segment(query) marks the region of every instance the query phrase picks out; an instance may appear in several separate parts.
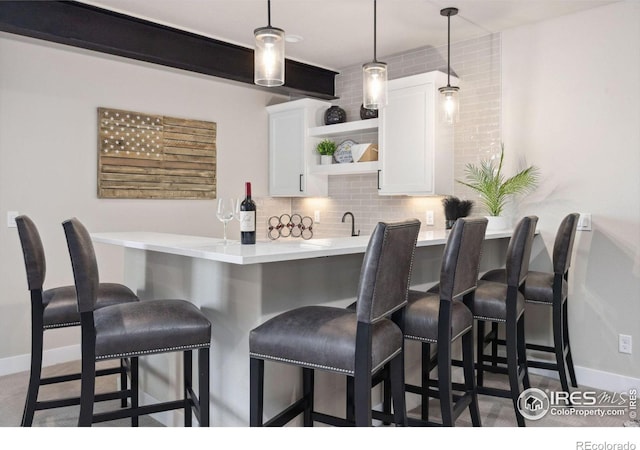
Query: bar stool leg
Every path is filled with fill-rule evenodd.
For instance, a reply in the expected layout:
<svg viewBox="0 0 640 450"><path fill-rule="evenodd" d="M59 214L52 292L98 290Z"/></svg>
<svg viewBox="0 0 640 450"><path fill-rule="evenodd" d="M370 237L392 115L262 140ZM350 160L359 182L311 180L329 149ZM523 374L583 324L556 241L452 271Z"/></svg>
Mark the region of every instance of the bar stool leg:
<svg viewBox="0 0 640 450"><path fill-rule="evenodd" d="M32 315L32 332L31 355L31 361L30 374L26 400L21 423L21 427L28 427L32 426L34 416L36 408L42 370L43 340L44 331L42 321L42 313L36 314L35 311Z"/></svg>
<svg viewBox="0 0 640 450"><path fill-rule="evenodd" d="M359 354L356 351L356 356L354 368L354 392L355 414L355 425L359 427L370 427L372 424L372 409L371 400L372 378L371 374L372 370L372 362L370 357L372 349L372 336L371 325L363 322L358 322L356 336L356 347L362 350Z"/></svg>
<svg viewBox="0 0 640 450"><path fill-rule="evenodd" d="M93 417L93 412L95 393L95 358L90 357L89 355L83 354L82 363L81 388L80 410L78 426L83 427L89 427L92 425Z"/></svg>
<svg viewBox="0 0 640 450"><path fill-rule="evenodd" d="M465 388L467 393L472 392L472 398L469 409L473 427L478 427L482 426L480 416L477 389L475 382L474 369L474 355L473 329L466 333L462 337L463 365Z"/></svg>
<svg viewBox="0 0 640 450"><path fill-rule="evenodd" d="M370 427L372 422L371 403L371 392L372 386L370 373L363 373L356 371L354 378L354 388L355 410L355 422L357 427Z"/></svg>
<svg viewBox="0 0 640 450"><path fill-rule="evenodd" d="M523 427L525 426L524 417L519 413L517 405L520 392L519 386L518 367L517 329L517 324L516 320L507 320L506 327L506 343L507 363L508 375L510 386L510 391L518 426Z"/></svg>
<svg viewBox="0 0 640 450"><path fill-rule="evenodd" d="M305 400L305 404L303 416L303 425L306 427L313 427L313 421L312 414L314 406L314 370L307 368L303 368L302 372L303 378L303 396Z"/></svg>
<svg viewBox="0 0 640 450"><path fill-rule="evenodd" d="M561 302L554 302L553 307L552 319L553 323L553 334L554 346L557 368L558 371L562 389L565 392L570 392L567 379L564 353L563 320L563 306Z"/></svg>
<svg viewBox="0 0 640 450"><path fill-rule="evenodd" d="M524 312L518 322L517 328L518 338L517 344L518 354L518 366L523 372L523 385L524 389L530 389L530 383L527 364L526 347L525 333L524 322Z"/></svg>
<svg viewBox="0 0 640 450"><path fill-rule="evenodd" d="M431 347L429 343L423 342L421 346L422 353L421 358L421 396L422 405L421 406L421 419L424 421L428 421L429 415L429 406L430 398L428 393L430 380L431 360Z"/></svg>
<svg viewBox="0 0 640 450"><path fill-rule="evenodd" d="M189 390L192 389L192 351L183 351L183 394L185 399L184 412L184 427L192 427L192 410L190 402L188 401L189 397Z"/></svg>
<svg viewBox="0 0 640 450"><path fill-rule="evenodd" d="M351 422L355 422L355 415L354 394L354 382L353 377L346 377L346 419Z"/></svg>
<svg viewBox="0 0 640 450"><path fill-rule="evenodd" d="M250 358L250 426L255 427L261 427L263 424L263 406L264 384L264 360L254 358Z"/></svg>
<svg viewBox="0 0 640 450"><path fill-rule="evenodd" d="M210 348L202 348L198 350L198 368L199 376L198 380L199 388L199 393L198 397L199 405L199 421L200 427L210 427L210 368Z"/></svg>
<svg viewBox="0 0 640 450"><path fill-rule="evenodd" d="M566 360L572 387L578 387L571 351L570 343L569 339L568 320L568 299L565 299L564 305L563 316L563 329L564 345L566 349Z"/></svg>
<svg viewBox="0 0 640 450"><path fill-rule="evenodd" d="M476 372L477 386L483 386L483 376L484 372L483 368L484 362L484 356L485 334L485 321L481 320L477 320L477 361Z"/></svg>
<svg viewBox="0 0 640 450"><path fill-rule="evenodd" d="M452 381L451 372L451 344L445 342L438 346L437 352L438 364L438 386L443 426L450 427L455 425L453 414L453 402L451 385Z"/></svg>
<svg viewBox="0 0 640 450"><path fill-rule="evenodd" d="M122 358L120 361L120 385L121 391L126 391L128 383L128 365L126 359ZM121 399L121 408L126 408L128 404L127 397Z"/></svg>
<svg viewBox="0 0 640 450"><path fill-rule="evenodd" d="M404 353L401 354L392 359L389 365L390 390L393 402L393 413L396 426L407 426L408 422L407 420L406 403L404 385L404 380L405 376L404 371Z"/></svg>
<svg viewBox="0 0 640 450"><path fill-rule="evenodd" d="M390 366L388 363L383 369L383 386L382 390L383 398L382 408L383 412L387 415L391 415L392 403L392 399L393 399L391 382L390 377ZM389 422L382 422L386 425L389 425Z"/></svg>
<svg viewBox="0 0 640 450"><path fill-rule="evenodd" d="M492 322L491 327L491 331L493 338L491 341L491 346L492 364L493 368L498 366L498 335L499 337L498 322Z"/></svg>
<svg viewBox="0 0 640 450"><path fill-rule="evenodd" d="M131 382L131 408L135 409L139 407L139 392L138 388L139 384L139 361L138 357L131 357L130 360ZM131 417L131 423L132 427L139 427L139 416L135 415Z"/></svg>

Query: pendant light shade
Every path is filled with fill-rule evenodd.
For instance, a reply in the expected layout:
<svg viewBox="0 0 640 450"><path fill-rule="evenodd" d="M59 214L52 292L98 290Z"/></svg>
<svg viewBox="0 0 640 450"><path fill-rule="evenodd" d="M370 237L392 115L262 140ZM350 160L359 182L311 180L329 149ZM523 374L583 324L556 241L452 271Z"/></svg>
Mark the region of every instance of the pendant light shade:
<svg viewBox="0 0 640 450"><path fill-rule="evenodd" d="M439 90L442 95L442 120L448 124L452 124L458 121L459 117L459 87L450 85L450 17L458 13L458 9L453 7L445 8L440 11L440 14L447 17L448 25L447 62L448 60L447 75L447 86L439 88Z"/></svg>
<svg viewBox="0 0 640 450"><path fill-rule="evenodd" d="M459 118L459 87L455 86L440 87L439 90L442 95L442 119L445 123L450 124L458 122Z"/></svg>
<svg viewBox="0 0 640 450"><path fill-rule="evenodd" d="M363 65L363 108L376 110L385 106L387 101L387 64L382 62L377 61L376 56L376 5L376 0L374 0L374 58L372 62Z"/></svg>
<svg viewBox="0 0 640 450"><path fill-rule="evenodd" d="M254 30L255 41L254 60L254 83L258 85L270 87L283 85L285 72L285 34L284 30L271 26L270 16L270 0L268 0L268 25Z"/></svg>

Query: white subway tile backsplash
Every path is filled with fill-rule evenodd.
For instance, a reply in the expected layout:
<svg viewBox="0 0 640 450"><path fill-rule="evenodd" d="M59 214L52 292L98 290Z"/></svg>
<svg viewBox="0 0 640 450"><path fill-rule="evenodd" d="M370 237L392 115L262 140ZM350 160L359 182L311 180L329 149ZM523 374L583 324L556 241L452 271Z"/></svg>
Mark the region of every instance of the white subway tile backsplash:
<svg viewBox="0 0 640 450"><path fill-rule="evenodd" d="M454 179L463 179L466 163L477 163L481 157L499 152L501 136L501 70L500 65L501 43L500 34L490 34L465 41L451 44L451 63L452 75L459 77L461 110L459 123L455 127L454 144L455 150ZM444 214L440 197L379 196L377 186L377 174L329 176L329 199L311 199L297 198L291 199L289 204L281 199L265 205L265 209L286 209L289 205L291 212L313 217L314 210L321 210L321 223L314 225L314 237L348 236L351 230L350 219L345 223L340 222L345 211L351 211L355 217L355 229L369 235L378 221L392 221L416 218L422 222L422 230L444 228ZM435 70L447 71L447 46L435 47L428 46L399 54L378 58L388 64L389 80ZM348 121L360 120L360 107L362 100L362 86L361 63L342 69L336 79L336 94L339 98L331 102L346 110ZM473 191L458 183L454 183L454 195L465 199L476 200L477 196ZM349 136L358 142L377 142L377 134ZM435 226L426 226L425 218L427 209L435 211ZM477 206L471 214L483 214ZM338 137L337 144L343 140Z"/></svg>

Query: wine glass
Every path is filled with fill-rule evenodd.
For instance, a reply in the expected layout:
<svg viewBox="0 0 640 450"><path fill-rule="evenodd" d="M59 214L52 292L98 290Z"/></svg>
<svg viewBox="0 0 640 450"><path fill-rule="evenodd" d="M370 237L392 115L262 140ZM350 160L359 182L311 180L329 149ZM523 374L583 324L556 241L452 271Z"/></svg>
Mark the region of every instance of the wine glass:
<svg viewBox="0 0 640 450"><path fill-rule="evenodd" d="M234 209L234 216L240 223L240 206L243 200L242 198L235 198L237 199L233 199L235 208Z"/></svg>
<svg viewBox="0 0 640 450"><path fill-rule="evenodd" d="M233 199L228 199L218 198L216 217L223 223L224 227L224 244L227 244L227 223L233 219L235 207Z"/></svg>

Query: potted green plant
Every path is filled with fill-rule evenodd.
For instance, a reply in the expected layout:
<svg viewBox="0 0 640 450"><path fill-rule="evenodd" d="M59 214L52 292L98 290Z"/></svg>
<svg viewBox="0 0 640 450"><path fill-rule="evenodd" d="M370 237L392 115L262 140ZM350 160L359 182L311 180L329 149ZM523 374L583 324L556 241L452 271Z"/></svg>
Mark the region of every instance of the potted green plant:
<svg viewBox="0 0 640 450"><path fill-rule="evenodd" d="M316 149L321 156L321 164L332 164L333 160L333 156L336 150L336 143L328 139L325 139L318 143Z"/></svg>
<svg viewBox="0 0 640 450"><path fill-rule="evenodd" d="M506 179L502 171L504 155L504 144L502 144L499 159L482 160L479 166L472 164L467 164L465 168L466 181L455 180L461 184L477 191L480 195L479 202L485 207L489 220L488 229L506 229L506 219L502 215L505 205L510 198L516 195L529 193L538 185L539 172L537 167L531 166Z"/></svg>

